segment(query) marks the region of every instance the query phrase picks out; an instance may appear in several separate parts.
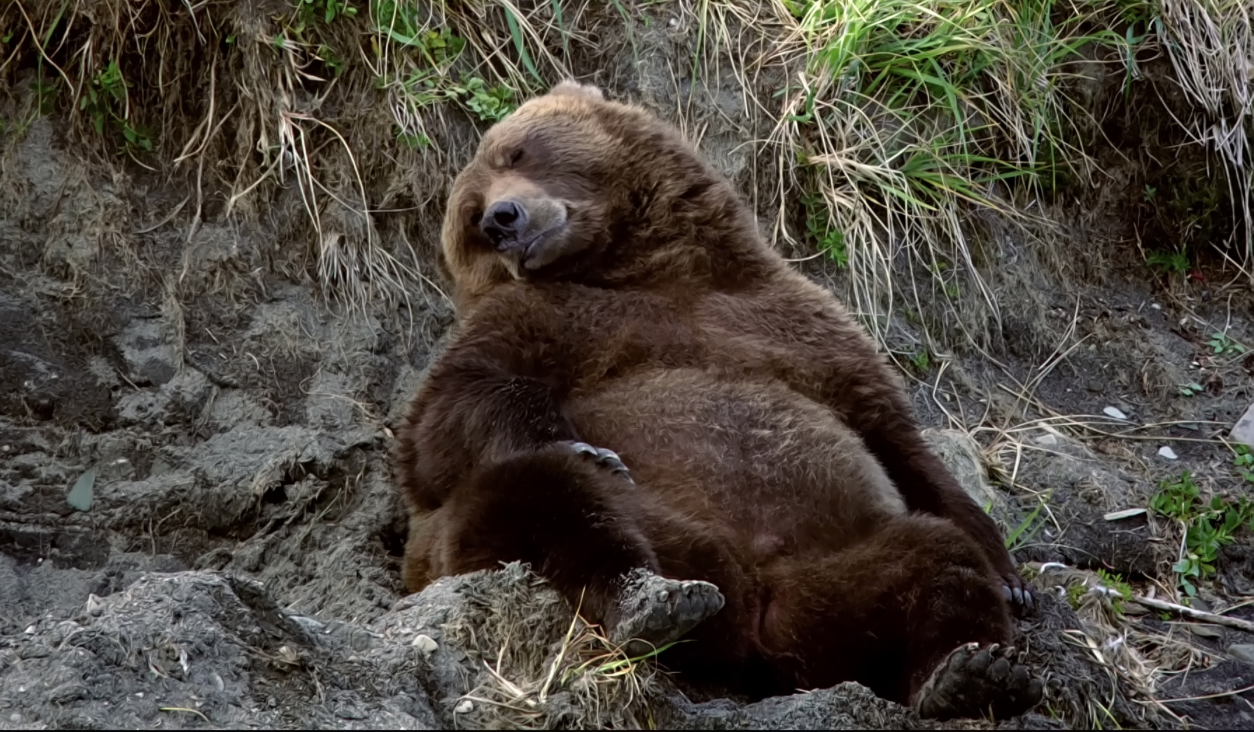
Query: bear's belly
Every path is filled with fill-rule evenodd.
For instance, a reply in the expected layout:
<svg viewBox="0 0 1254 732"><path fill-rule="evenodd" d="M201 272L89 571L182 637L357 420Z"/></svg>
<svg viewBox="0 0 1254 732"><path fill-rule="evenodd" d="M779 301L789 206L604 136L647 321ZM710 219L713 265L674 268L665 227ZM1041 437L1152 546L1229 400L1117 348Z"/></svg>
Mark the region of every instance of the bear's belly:
<svg viewBox="0 0 1254 732"><path fill-rule="evenodd" d="M838 548L873 530L885 517L906 511L901 495L860 439L834 412L777 382L722 379L696 369L657 369L603 383L595 393L574 395L567 405L575 427L587 442L617 451L640 489L668 512L719 525L748 540L759 560L782 553Z"/></svg>

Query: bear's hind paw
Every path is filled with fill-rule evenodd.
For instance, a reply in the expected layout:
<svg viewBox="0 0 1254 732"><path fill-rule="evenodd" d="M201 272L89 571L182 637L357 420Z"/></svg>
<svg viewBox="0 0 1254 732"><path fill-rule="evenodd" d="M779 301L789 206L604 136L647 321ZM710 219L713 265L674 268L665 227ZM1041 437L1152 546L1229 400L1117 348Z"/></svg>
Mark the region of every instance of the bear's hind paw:
<svg viewBox="0 0 1254 732"><path fill-rule="evenodd" d="M1014 647L968 643L952 651L938 666L916 695L914 706L920 717L944 720L958 717L979 718L991 713L994 718L1003 720L1026 713L1042 700L1043 683L1027 666L1019 663Z"/></svg>
<svg viewBox="0 0 1254 732"><path fill-rule="evenodd" d="M622 648L629 657L638 657L679 639L699 624L722 609L725 599L716 586L705 581L681 581L664 578L645 570L637 570L629 575L617 609L617 621L610 626L609 640Z"/></svg>

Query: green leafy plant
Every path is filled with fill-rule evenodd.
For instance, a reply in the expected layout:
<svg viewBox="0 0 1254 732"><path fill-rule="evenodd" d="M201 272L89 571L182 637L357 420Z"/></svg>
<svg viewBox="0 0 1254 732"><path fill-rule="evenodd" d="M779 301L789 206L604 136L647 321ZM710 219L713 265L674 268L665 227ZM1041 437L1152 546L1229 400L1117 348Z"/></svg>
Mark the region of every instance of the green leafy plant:
<svg viewBox="0 0 1254 732"><path fill-rule="evenodd" d="M396 134L397 140L410 149L422 149L431 147L431 140L424 134L413 134L407 133L398 127Z"/></svg>
<svg viewBox="0 0 1254 732"><path fill-rule="evenodd" d="M55 107L56 97L60 89L60 81L58 77L49 78L40 73L30 85L30 89L36 96L38 113L42 115L51 114Z"/></svg>
<svg viewBox="0 0 1254 732"><path fill-rule="evenodd" d="M328 24L334 21L335 17L346 16L352 17L356 15L357 9L346 0L298 0L298 18L305 24L309 24L319 19Z"/></svg>
<svg viewBox="0 0 1254 732"><path fill-rule="evenodd" d="M1187 397L1191 397L1204 391L1204 387L1196 382L1190 382L1190 383L1179 386L1178 390L1180 394Z"/></svg>
<svg viewBox="0 0 1254 732"><path fill-rule="evenodd" d="M116 59L114 59L98 72L84 88L79 104L80 111L86 115L96 133L103 136L110 129L121 136L122 151L133 150L153 151L153 137L151 131L145 126L134 123L127 118L128 94L131 83L126 80Z"/></svg>
<svg viewBox="0 0 1254 732"><path fill-rule="evenodd" d="M97 73L86 87L80 101L80 109L88 115L97 134L103 134L105 125L114 115L114 104L125 103L129 84L123 76L116 59L109 62L104 69Z"/></svg>
<svg viewBox="0 0 1254 732"><path fill-rule="evenodd" d="M496 122L502 120L516 109L515 90L503 84L491 85L479 76L462 76L458 82L453 72L453 66L466 47L466 41L447 28L431 29L426 27L427 14L413 3L393 0L372 3L372 19L380 36L375 39L375 56L383 54L381 43L396 43L407 57L405 61L406 70L401 79L380 78L375 81L380 88L392 88L398 93L412 120L416 120L423 109L441 103L458 102L483 122ZM398 134L398 139L412 147L427 147L431 141L424 131L406 121Z"/></svg>
<svg viewBox="0 0 1254 732"><path fill-rule="evenodd" d="M1254 531L1254 502L1243 495L1235 499L1217 495L1207 502L1200 499L1200 490L1188 470L1184 471L1177 481L1164 481L1150 503L1150 508L1161 515L1179 521L1185 529L1184 550L1173 567L1179 585L1190 598L1196 596L1198 583L1214 572L1220 549L1234 541L1234 535L1244 524Z"/></svg>
<svg viewBox="0 0 1254 732"><path fill-rule="evenodd" d="M1188 256L1182 251L1171 252L1153 251L1146 256L1146 263L1152 269L1163 272L1181 274L1187 273L1189 266Z"/></svg>
<svg viewBox="0 0 1254 732"><path fill-rule="evenodd" d="M1235 454L1233 463L1238 472L1247 482L1254 483L1254 455L1248 446L1239 444L1235 446L1234 450Z"/></svg>
<svg viewBox="0 0 1254 732"><path fill-rule="evenodd" d="M1247 350L1245 346L1231 339L1226 333L1220 332L1216 332L1212 334L1209 344L1215 354L1220 355L1226 354L1237 355L1244 354Z"/></svg>
<svg viewBox="0 0 1254 732"><path fill-rule="evenodd" d="M339 56L331 46L324 44L319 44L317 51L317 55L336 76L342 73L346 66L346 62Z"/></svg>
<svg viewBox="0 0 1254 732"><path fill-rule="evenodd" d="M1130 584L1126 582L1121 574L1109 572L1099 568L1097 574L1105 586L1119 593L1118 597L1110 596L1111 608L1119 615L1123 615L1126 609L1125 602L1132 600L1132 589Z"/></svg>
<svg viewBox="0 0 1254 732"><path fill-rule="evenodd" d="M802 198L805 214L806 239L819 251L825 254L840 267L846 267L848 263L848 254L843 234L834 224L828 214L828 209L821 195L814 193L809 193Z"/></svg>
<svg viewBox="0 0 1254 732"><path fill-rule="evenodd" d="M1067 586L1067 595L1068 603L1073 610L1079 610L1082 599L1087 592L1088 588L1082 583L1077 582Z"/></svg>
<svg viewBox="0 0 1254 732"><path fill-rule="evenodd" d="M513 112L517 105L514 99L514 91L505 85L489 86L482 78L474 77L467 80L456 90L467 108L478 116L481 121L494 122L500 121Z"/></svg>
<svg viewBox="0 0 1254 732"><path fill-rule="evenodd" d="M465 40L454 34L449 28L425 29L417 7L407 3L398 4L390 1L376 4L375 21L377 28L391 40L418 53L424 66L434 73L446 68L459 57L465 47Z"/></svg>
<svg viewBox="0 0 1254 732"><path fill-rule="evenodd" d="M136 126L132 126L128 123L122 122L120 126L122 135L127 145L149 152L153 150L153 141L151 133L147 127L142 125Z"/></svg>
<svg viewBox="0 0 1254 732"><path fill-rule="evenodd" d="M1198 498L1200 492L1189 471L1184 471L1179 480L1169 482L1165 481L1160 485L1160 489L1151 500L1150 505L1151 509L1167 517L1179 520L1186 521L1195 516L1194 506Z"/></svg>

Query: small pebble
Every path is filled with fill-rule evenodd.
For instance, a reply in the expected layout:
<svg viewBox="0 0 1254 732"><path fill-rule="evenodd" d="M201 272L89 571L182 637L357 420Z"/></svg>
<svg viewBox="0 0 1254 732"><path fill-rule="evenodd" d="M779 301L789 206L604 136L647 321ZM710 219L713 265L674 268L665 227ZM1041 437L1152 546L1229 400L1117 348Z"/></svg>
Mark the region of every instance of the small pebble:
<svg viewBox="0 0 1254 732"><path fill-rule="evenodd" d="M1104 414L1113 418L1123 420L1127 420L1128 418L1124 412L1113 406L1108 406L1103 409Z"/></svg>
<svg viewBox="0 0 1254 732"><path fill-rule="evenodd" d="M466 714L472 712L474 708L473 703L469 700L463 700L456 705L454 712L460 714Z"/></svg>
<svg viewBox="0 0 1254 732"><path fill-rule="evenodd" d="M1163 446L1158 451L1158 455L1169 460L1176 460L1178 456L1169 446Z"/></svg>
<svg viewBox="0 0 1254 732"><path fill-rule="evenodd" d="M439 648L436 641L429 636L424 634L418 634L413 640L411 644L425 655L429 655Z"/></svg>

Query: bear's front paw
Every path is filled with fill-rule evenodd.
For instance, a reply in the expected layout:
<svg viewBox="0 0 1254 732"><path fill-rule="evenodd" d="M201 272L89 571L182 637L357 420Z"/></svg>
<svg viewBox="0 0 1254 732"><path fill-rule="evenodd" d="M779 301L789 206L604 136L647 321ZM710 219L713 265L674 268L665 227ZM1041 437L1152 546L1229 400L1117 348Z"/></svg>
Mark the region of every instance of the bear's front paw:
<svg viewBox="0 0 1254 732"><path fill-rule="evenodd" d="M598 466L609 468L611 473L622 477L629 483L634 485L634 481L630 478L629 471L621 459L614 451L603 448L597 448L584 442L572 441L565 441L560 443L569 448L577 454L593 459Z"/></svg>
<svg viewBox="0 0 1254 732"><path fill-rule="evenodd" d="M1002 581L1002 593L1014 612L1021 615L1035 610L1035 597L1030 586L1014 569L999 574Z"/></svg>

